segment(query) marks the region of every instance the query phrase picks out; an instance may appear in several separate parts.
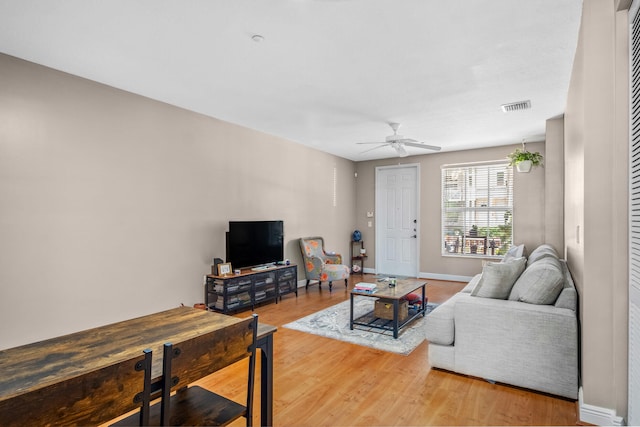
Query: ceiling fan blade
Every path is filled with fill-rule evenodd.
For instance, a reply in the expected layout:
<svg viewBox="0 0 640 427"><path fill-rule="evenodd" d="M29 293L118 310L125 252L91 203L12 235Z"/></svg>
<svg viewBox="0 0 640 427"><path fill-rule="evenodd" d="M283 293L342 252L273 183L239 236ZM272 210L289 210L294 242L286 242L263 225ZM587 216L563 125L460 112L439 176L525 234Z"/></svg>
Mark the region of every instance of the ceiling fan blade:
<svg viewBox="0 0 640 427"><path fill-rule="evenodd" d="M386 146L388 144L384 144L377 146L361 152L360 154L362 154L378 149Z"/></svg>
<svg viewBox="0 0 640 427"><path fill-rule="evenodd" d="M440 151L441 147L438 146L428 145L414 139L405 137L397 133L398 128L400 127L400 123L388 123L393 130L393 134L386 137L384 141L372 142L357 142L357 144L380 144L377 146L362 152L361 154L381 148L385 146L390 146L394 148L399 157L406 157L410 154L406 151L406 146L431 150L436 151Z"/></svg>
<svg viewBox="0 0 640 427"><path fill-rule="evenodd" d="M408 154L403 145L404 144L393 144L392 146L396 151L399 157L407 157L408 155Z"/></svg>
<svg viewBox="0 0 640 427"><path fill-rule="evenodd" d="M441 147L437 146L429 145L423 143L413 142L404 142L404 144L408 146L426 149L437 151L441 151Z"/></svg>

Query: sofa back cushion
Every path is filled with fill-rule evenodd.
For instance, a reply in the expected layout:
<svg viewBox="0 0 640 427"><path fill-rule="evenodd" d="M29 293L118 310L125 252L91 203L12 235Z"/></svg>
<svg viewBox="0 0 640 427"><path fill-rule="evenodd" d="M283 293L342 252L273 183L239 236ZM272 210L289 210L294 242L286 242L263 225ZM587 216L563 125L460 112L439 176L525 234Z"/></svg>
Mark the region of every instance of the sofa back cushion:
<svg viewBox="0 0 640 427"><path fill-rule="evenodd" d="M559 257L556 251L552 246L547 244L543 244L538 247L529 255L527 263L527 267L544 258L549 257L553 257L558 261Z"/></svg>
<svg viewBox="0 0 640 427"><path fill-rule="evenodd" d="M564 287L561 291L558 297L554 303L555 307L562 308L566 308L576 312L577 306L577 292L575 288L571 287Z"/></svg>
<svg viewBox="0 0 640 427"><path fill-rule="evenodd" d="M510 300L520 301L532 304L554 304L565 284L562 266L559 260L551 256L545 256L526 268L515 283L508 298Z"/></svg>
<svg viewBox="0 0 640 427"><path fill-rule="evenodd" d="M560 260L564 276L564 285L554 305L559 308L566 308L571 310L575 312L577 309L577 301L578 297L576 289L572 279L571 274L567 266L566 261Z"/></svg>
<svg viewBox="0 0 640 427"><path fill-rule="evenodd" d="M482 274L477 284L471 292L471 296L499 299L507 299L515 282L525 269L526 261L525 257L521 257L502 262L487 262L483 269Z"/></svg>

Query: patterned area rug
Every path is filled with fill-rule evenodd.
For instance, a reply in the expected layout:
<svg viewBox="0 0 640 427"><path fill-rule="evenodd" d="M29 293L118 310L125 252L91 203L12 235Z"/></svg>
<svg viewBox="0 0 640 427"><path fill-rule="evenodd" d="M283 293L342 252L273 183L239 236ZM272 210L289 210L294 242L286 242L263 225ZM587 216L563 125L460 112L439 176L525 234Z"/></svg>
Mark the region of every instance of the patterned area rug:
<svg viewBox="0 0 640 427"><path fill-rule="evenodd" d="M394 339L392 331L381 330L355 325L354 330L350 330L349 323L350 302L348 300L284 325L287 328L322 336L390 352L408 355L420 344L425 340L424 323L424 318L420 317L399 331L398 339ZM375 298L356 296L354 300L354 317L357 318L373 311ZM439 304L427 303L427 315Z"/></svg>

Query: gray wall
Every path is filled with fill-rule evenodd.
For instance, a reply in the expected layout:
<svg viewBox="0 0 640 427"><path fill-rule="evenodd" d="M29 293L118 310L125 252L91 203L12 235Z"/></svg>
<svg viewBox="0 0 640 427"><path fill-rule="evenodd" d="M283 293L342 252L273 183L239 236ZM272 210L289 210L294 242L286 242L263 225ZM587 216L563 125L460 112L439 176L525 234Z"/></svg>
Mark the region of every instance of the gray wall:
<svg viewBox="0 0 640 427"><path fill-rule="evenodd" d="M581 372L584 404L613 409L619 416L624 417L627 411L628 255L628 131L628 26L626 10L617 11L620 2L613 0L584 0L581 28L571 80L565 116L565 245L566 255L580 296L581 346Z"/></svg>
<svg viewBox="0 0 640 427"><path fill-rule="evenodd" d="M157 311L203 301L203 275L209 273L212 257L225 257L224 235L229 219L282 219L285 225L285 257L299 263L300 257L297 237L322 234L331 250L346 253L355 217L354 163L272 136L181 109L0 54L0 324L0 348L5 348ZM333 168L337 169L337 204L333 206Z"/></svg>

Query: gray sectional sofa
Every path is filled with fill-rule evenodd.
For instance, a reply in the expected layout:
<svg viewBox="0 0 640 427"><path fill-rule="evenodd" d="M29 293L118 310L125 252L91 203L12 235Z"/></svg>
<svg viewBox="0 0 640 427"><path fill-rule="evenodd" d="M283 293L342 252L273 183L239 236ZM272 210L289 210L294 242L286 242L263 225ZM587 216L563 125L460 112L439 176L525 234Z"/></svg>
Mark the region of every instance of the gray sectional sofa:
<svg viewBox="0 0 640 427"><path fill-rule="evenodd" d="M532 252L528 259L518 253L523 251L523 247L513 247L515 254L508 254L502 262L487 262L481 274L476 275L463 290L435 309L426 319L426 335L429 342L429 360L432 367L443 369L574 399L578 396L578 344L577 292L565 262L559 258L556 251L549 245L541 245Z"/></svg>

